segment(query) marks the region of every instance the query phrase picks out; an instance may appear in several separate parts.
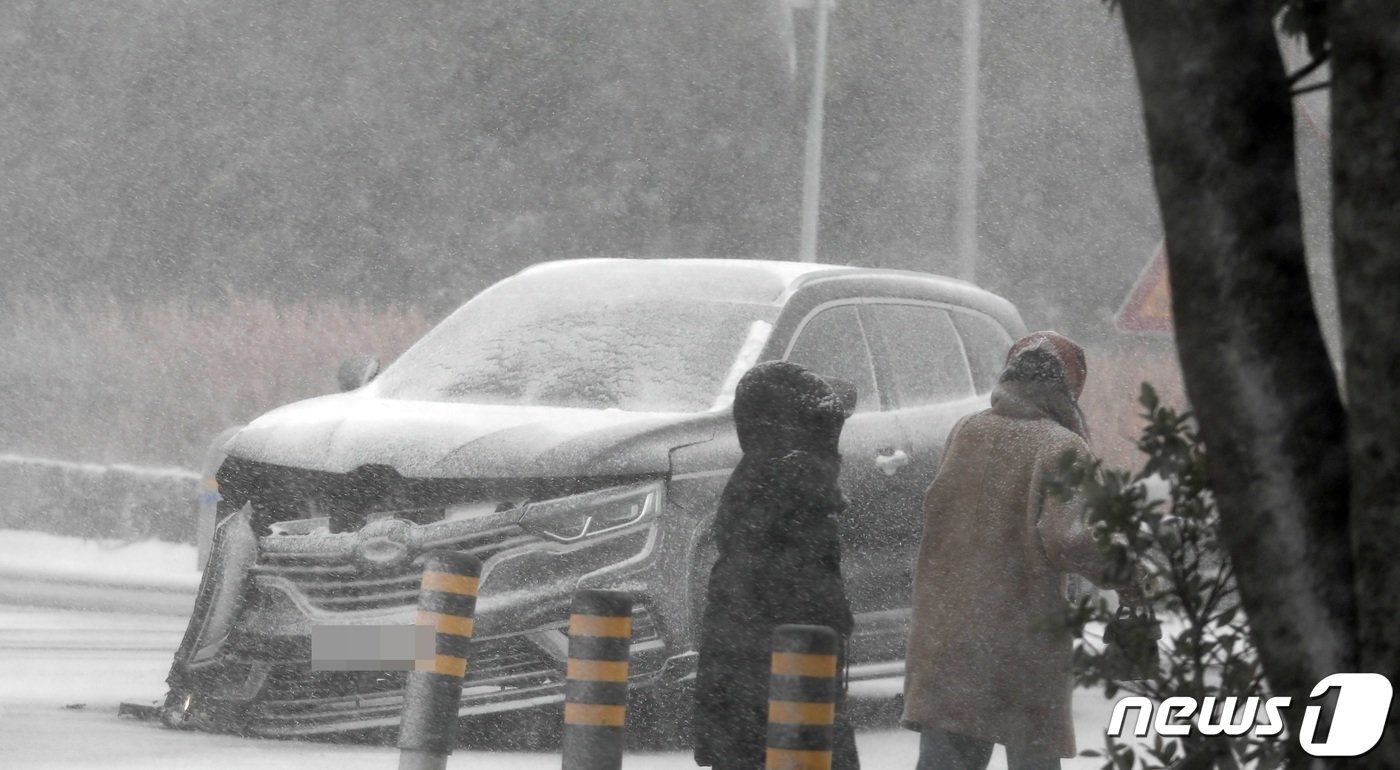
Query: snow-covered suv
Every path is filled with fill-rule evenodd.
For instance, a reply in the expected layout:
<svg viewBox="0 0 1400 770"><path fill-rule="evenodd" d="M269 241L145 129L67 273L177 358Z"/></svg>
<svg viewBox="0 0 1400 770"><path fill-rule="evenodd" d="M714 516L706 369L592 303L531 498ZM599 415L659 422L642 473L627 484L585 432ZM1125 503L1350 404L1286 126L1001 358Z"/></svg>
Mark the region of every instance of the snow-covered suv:
<svg viewBox="0 0 1400 770"><path fill-rule="evenodd" d="M740 455L730 408L735 383L756 362L783 358L856 384L860 398L842 436L842 483L850 502L843 525L843 569L858 622L851 644L852 678L887 676L900 671L922 499L953 421L984 406L1010 342L1025 330L1013 305L965 282L912 272L751 260L577 260L536 265L487 289L438 325L377 377L359 389L284 406L251 422L228 441L217 479L216 535L193 618L172 668L167 705L189 724L268 735L310 735L398 725L404 673L311 670L310 636L313 625L412 624L421 560L431 548L473 552L484 564L472 652L460 709L463 717L562 701L569 599L579 587L622 589L635 595L631 685L661 693L693 677L695 625L713 550L713 521L719 493Z"/></svg>

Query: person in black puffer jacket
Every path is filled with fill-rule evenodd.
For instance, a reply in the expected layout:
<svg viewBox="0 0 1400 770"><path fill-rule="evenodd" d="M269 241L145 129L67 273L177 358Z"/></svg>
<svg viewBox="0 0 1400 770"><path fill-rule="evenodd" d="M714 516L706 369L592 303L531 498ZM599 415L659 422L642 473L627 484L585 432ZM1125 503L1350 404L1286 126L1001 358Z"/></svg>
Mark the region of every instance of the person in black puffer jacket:
<svg viewBox="0 0 1400 770"><path fill-rule="evenodd" d="M840 457L838 447L841 430L855 403L854 387L839 381L828 381L790 362L765 362L748 371L735 389L734 416L743 456L722 492L715 526L718 556L709 580L699 648L695 724L697 764L723 770L757 770L765 766L768 685L772 634L777 625L793 623L830 626L845 640L852 631L853 619L842 581L837 519L847 504L839 486ZM845 718L843 697L838 695L833 762L834 770L856 770L858 764L853 732Z"/></svg>

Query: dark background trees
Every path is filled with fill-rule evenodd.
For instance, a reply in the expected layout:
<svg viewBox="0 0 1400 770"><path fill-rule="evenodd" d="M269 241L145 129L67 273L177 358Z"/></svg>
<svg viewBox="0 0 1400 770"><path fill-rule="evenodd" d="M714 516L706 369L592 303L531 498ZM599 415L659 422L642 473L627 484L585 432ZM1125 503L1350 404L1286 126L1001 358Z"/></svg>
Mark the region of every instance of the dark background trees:
<svg viewBox="0 0 1400 770"><path fill-rule="evenodd" d="M489 282L539 259L587 255L793 257L797 248L805 83L792 73L768 3L758 0L481 3L241 2L136 3L119 8L62 0L6 3L0 10L0 163L0 261L6 276L0 295L113 293L122 298L267 296L288 300L347 295L444 311ZM1111 337L1110 318L1158 239L1125 43L1113 17L1090 6L1025 1L986 4L982 64L981 283L1016 300L1035 323L1089 339ZM960 71L958 1L849 0L833 13L821 256L824 261L954 271ZM799 57L807 56L805 16L798 14Z"/></svg>
<svg viewBox="0 0 1400 770"><path fill-rule="evenodd" d="M186 294L273 293L285 299L324 295L453 305L479 287L539 258L610 253L766 252L776 250L766 223L791 205L790 179L774 172L792 158L781 83L771 77L777 53L742 31L762 29L761 9L744 2L711 3L704 14L692 4L620 3L426 5L201 3L100 9L81 4L7 4L4 53L6 171L0 232L13 290L55 294L96 289L127 298Z"/></svg>
<svg viewBox="0 0 1400 770"><path fill-rule="evenodd" d="M335 356L370 350L391 359L410 338L402 316L430 324L482 287L535 261L580 255L795 257L811 28L807 12L798 12L795 72L768 0L419 3L139 2L117 6L20 0L0 6L0 340L0 413L0 451L86 461L194 464L209 437L276 404L331 389ZM1032 327L1059 329L1123 361L1142 340L1120 338L1111 318L1160 238L1127 49L1118 20L1095 5L1016 0L983 4L979 283L1015 301ZM959 1L843 0L832 16L820 260L946 272L955 271L960 91ZM1127 418L1140 375L1117 377ZM1098 434L1127 453L1134 426ZM301 323L326 304L335 324ZM248 336L249 325L289 325ZM1164 362L1171 347L1151 345Z"/></svg>

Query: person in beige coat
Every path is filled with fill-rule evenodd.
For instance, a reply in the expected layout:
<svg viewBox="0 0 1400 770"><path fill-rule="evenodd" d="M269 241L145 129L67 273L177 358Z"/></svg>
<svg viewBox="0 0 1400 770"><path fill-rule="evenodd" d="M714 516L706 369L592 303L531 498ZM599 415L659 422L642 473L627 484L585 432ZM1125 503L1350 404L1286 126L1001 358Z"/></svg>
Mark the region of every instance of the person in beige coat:
<svg viewBox="0 0 1400 770"><path fill-rule="evenodd" d="M1059 758L1076 755L1071 713L1073 636L1064 619L1067 574L1079 574L1103 588L1118 588L1126 601L1139 598L1131 586L1104 585L1107 562L1087 526L1082 499L1063 500L1046 489L1065 453L1081 463L1091 462L1085 421L1077 403L1087 372L1082 348L1054 332L1037 332L1017 342L1009 351L1007 366L991 396L991 408L961 420L952 430L938 474L925 495L923 535L915 568L912 619L906 661L904 726L922 733L918 770L984 769L995 743L1006 745L1010 770L1059 768Z"/></svg>

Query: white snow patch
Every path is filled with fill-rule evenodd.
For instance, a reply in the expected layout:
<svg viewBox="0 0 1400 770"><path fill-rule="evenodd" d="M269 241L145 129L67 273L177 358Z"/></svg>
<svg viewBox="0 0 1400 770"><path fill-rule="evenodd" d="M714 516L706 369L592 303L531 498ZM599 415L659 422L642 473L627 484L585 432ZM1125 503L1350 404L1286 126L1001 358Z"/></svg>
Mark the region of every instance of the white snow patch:
<svg viewBox="0 0 1400 770"><path fill-rule="evenodd" d="M1171 503L1171 484L1159 474L1153 474L1137 482L1145 489L1146 497L1149 502L1157 501L1165 503Z"/></svg>
<svg viewBox="0 0 1400 770"><path fill-rule="evenodd" d="M367 427L412 425L416 426L449 423L459 430L472 432L460 434L459 442L464 444L492 433L531 424L542 424L561 434L591 430L649 417L685 415L681 412L633 412L614 409L597 409L536 405L505 405L413 400L377 397L376 385L372 384L352 394L335 394L314 398L277 408L257 418L248 425L250 432L294 429L350 421Z"/></svg>
<svg viewBox="0 0 1400 770"><path fill-rule="evenodd" d="M749 259L679 258L635 259L608 258L587 258L548 261L535 264L521 271L521 275L533 275L547 272L575 270L584 267L609 266L633 266L660 271L675 268L708 269L719 273L759 269L784 284L788 284L809 273L823 271L851 271L857 268L836 264Z"/></svg>

